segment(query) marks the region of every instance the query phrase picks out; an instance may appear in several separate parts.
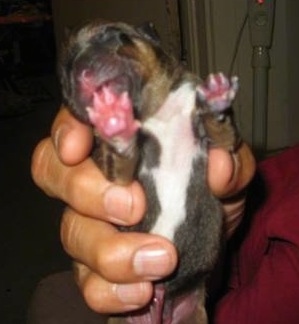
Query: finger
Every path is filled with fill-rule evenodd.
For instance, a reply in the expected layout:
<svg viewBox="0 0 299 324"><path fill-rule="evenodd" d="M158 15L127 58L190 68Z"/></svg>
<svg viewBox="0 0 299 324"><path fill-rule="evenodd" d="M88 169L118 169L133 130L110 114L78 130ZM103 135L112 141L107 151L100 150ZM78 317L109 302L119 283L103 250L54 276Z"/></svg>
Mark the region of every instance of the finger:
<svg viewBox="0 0 299 324"><path fill-rule="evenodd" d="M74 118L66 107L62 107L55 120L53 124L51 132L54 145L57 151L58 155L62 162L69 165L73 165L78 163L84 160L89 154L91 150L93 141L91 128Z"/></svg>
<svg viewBox="0 0 299 324"><path fill-rule="evenodd" d="M127 186L117 186L106 180L105 178L90 158L79 164L74 166L68 166L62 163L58 157L52 142L49 138L39 144L35 150L32 160L32 175L35 183L45 191L50 196L59 198L78 211L84 214L121 225L128 224L133 224L139 221L144 213L146 203L144 194L140 185L136 181Z"/></svg>
<svg viewBox="0 0 299 324"><path fill-rule="evenodd" d="M209 184L212 191L217 197L222 198L234 195L246 187L252 178L255 171L255 161L250 149L246 143L243 143L238 150L238 151L233 154L222 149L211 149L209 154L208 177Z"/></svg>
<svg viewBox="0 0 299 324"><path fill-rule="evenodd" d="M120 232L112 225L99 220L82 216L69 208L64 214L61 229L61 239L65 249L73 258L81 263L85 264L94 271L110 282L123 283L132 283L140 281L151 281L160 279L168 275L174 271L177 263L177 256L176 251L171 242L164 238L159 236L142 233L134 233Z"/></svg>
<svg viewBox="0 0 299 324"><path fill-rule="evenodd" d="M75 265L75 276L78 285L83 294L85 300L89 307L95 311L101 313L118 313L130 311L141 308L147 304L152 297L153 291L153 287L151 282L143 282L124 284L111 283L105 280L100 276L93 272L83 264L77 263Z"/></svg>
<svg viewBox="0 0 299 324"><path fill-rule="evenodd" d="M248 145L247 146L245 142L240 148L238 152L237 153L237 158L236 156L237 162L234 163L239 163L239 176L237 172L236 171L234 179L233 178L231 182L232 184L232 190L238 190L238 191L246 187L247 185L251 180L252 179L256 169L256 162L251 150Z"/></svg>
<svg viewBox="0 0 299 324"><path fill-rule="evenodd" d="M242 191L241 190L241 194L235 196L228 199L223 199L222 204L225 214L223 226L224 232L226 238L230 238L233 234L239 225L242 220L244 214L246 198L246 192Z"/></svg>

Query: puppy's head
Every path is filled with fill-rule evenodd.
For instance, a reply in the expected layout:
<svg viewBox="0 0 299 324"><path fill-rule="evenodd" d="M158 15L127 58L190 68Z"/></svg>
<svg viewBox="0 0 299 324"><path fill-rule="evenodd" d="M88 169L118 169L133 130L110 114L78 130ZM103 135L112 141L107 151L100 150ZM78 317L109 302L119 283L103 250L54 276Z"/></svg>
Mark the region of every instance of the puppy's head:
<svg viewBox="0 0 299 324"><path fill-rule="evenodd" d="M144 108L146 100L148 106L154 106L149 102L153 101L149 89L161 87L161 79L166 78L167 71L171 70L168 66L173 64L173 60L162 50L153 31L149 32L149 28L135 28L123 23L113 23L93 22L73 32L65 45L60 61L60 73L63 95L67 105L71 107L74 114L84 122L90 122L90 117L88 113L96 104L97 100L121 102L125 105L131 105L135 116L141 119L151 113Z"/></svg>

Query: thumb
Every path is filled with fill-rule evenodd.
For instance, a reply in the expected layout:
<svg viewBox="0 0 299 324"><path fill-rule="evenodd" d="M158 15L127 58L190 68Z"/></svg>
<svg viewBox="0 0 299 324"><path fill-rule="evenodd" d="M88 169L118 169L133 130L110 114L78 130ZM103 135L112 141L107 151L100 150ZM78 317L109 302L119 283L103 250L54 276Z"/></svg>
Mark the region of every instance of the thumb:
<svg viewBox="0 0 299 324"><path fill-rule="evenodd" d="M64 164L69 165L74 165L79 163L83 161L90 153L92 147L93 139L92 131L90 127L76 119L69 111L64 105L56 117L56 118L53 124L51 132L52 136L51 137L58 155L60 159Z"/></svg>

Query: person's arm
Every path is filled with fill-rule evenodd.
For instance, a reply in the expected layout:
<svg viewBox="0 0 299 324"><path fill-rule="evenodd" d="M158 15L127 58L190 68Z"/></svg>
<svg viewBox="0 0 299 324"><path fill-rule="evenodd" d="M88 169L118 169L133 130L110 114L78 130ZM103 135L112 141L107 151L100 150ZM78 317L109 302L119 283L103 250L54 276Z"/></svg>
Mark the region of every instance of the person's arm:
<svg viewBox="0 0 299 324"><path fill-rule="evenodd" d="M110 313L136 309L147 304L152 295L152 281L164 277L173 271L177 262L176 248L165 238L153 235L141 233L121 233L111 224L131 225L138 222L142 217L146 208L145 198L141 186L136 182L126 187L119 187L107 181L88 156L91 148L92 136L90 129L73 118L65 108L58 115L52 129L52 137L44 140L38 145L34 153L32 163L32 174L35 181L48 195L64 200L69 206L63 216L61 231L61 238L65 249L77 262L77 269L76 276L78 284L89 306L96 311ZM233 196L241 191L251 179L255 168L254 161L250 150L245 143L233 157L228 152L218 149L210 150L208 176L209 184L213 192L219 197L224 198ZM237 226L241 217L246 194L239 196L237 200L225 199L224 207L227 212L226 222L228 233Z"/></svg>
<svg viewBox="0 0 299 324"><path fill-rule="evenodd" d="M240 246L235 246L233 267L231 273L230 288L223 298L218 304L216 310L216 324L252 323L261 324L268 323L295 324L299 323L299 219L298 215L299 205L299 144L259 163L258 170L258 175L248 191L248 215L251 219L250 224L247 224L246 233Z"/></svg>
<svg viewBox="0 0 299 324"><path fill-rule="evenodd" d="M254 323L258 324L271 323L280 323L297 324L299 320L298 309L299 311L299 279L298 275L299 269L299 251L298 246L286 241L273 239L269 243L269 249L265 254L258 270L249 283L228 292L218 305L216 310L214 324L233 324L237 323L248 324Z"/></svg>

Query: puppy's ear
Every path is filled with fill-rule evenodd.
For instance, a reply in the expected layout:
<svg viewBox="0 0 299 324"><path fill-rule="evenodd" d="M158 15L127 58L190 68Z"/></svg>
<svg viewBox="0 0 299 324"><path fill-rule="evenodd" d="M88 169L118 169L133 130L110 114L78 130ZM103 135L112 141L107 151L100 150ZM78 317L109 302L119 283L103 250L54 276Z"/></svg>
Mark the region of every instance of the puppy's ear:
<svg viewBox="0 0 299 324"><path fill-rule="evenodd" d="M136 27L137 32L143 37L148 40L158 45L160 45L161 41L160 37L157 31L153 22L146 22Z"/></svg>

